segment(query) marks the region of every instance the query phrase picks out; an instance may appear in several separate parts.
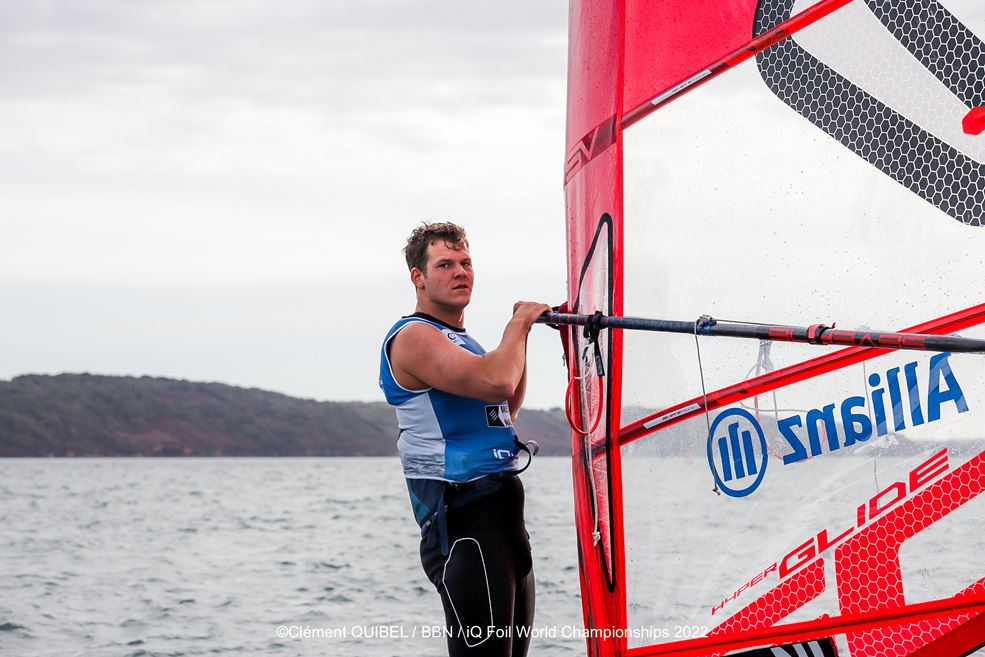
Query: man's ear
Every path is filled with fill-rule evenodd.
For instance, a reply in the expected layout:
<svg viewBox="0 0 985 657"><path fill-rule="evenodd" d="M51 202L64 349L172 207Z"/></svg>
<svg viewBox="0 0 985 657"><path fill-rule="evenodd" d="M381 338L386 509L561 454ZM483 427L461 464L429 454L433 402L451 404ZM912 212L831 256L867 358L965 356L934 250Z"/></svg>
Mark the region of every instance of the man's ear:
<svg viewBox="0 0 985 657"><path fill-rule="evenodd" d="M416 289L423 289L424 287L425 274L417 267L413 267L410 271L411 280L414 285Z"/></svg>

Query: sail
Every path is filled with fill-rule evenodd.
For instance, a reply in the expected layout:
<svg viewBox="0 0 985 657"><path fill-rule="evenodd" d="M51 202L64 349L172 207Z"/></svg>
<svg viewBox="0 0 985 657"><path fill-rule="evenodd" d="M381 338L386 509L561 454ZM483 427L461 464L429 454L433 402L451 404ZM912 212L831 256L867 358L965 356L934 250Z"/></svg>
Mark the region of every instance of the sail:
<svg viewBox="0 0 985 657"><path fill-rule="evenodd" d="M566 189L569 285L567 311L693 320L703 317L985 338L985 6L978 0L717 0L706 2L675 0L570 1ZM985 363L983 355L894 349L887 343L840 347L621 330L584 331L566 330L576 523L588 651L591 655L715 655L775 646L789 655L831 642L842 657L967 655L985 643L985 564L980 557L985 518Z"/></svg>

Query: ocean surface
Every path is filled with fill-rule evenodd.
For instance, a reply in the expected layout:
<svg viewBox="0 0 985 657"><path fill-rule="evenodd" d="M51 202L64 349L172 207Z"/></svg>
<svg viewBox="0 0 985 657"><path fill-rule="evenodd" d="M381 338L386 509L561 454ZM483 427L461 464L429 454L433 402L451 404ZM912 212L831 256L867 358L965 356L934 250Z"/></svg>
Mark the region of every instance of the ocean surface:
<svg viewBox="0 0 985 657"><path fill-rule="evenodd" d="M131 657L233 654L248 655L360 657L393 656L426 657L446 655L440 600L421 570L418 553L419 536L397 458L166 458L158 459L0 459L0 657L54 656ZM710 493L706 467L680 456L672 459L626 458L626 503L629 586L635 601L629 605L629 627L660 629L658 641L687 637L681 631L703 634L708 628L690 625L689 619L707 617L709 605L719 602L747 572L784 554L765 551L755 541L737 540L719 555L720 537L761 535L784 547L800 544L803 522L777 526L761 518L776 518L800 489L821 489L822 482L799 477L772 482L779 490L766 508L722 513L722 505L736 502ZM534 551L537 603L530 657L584 655L569 459L540 457L524 475L527 525ZM977 546L961 538L985 533L984 496L960 508L904 545L901 557L910 602L946 597L968 585L968 564L978 562ZM848 480L870 480L873 492L907 475L913 459L882 459L876 473L870 460L858 459L838 468ZM806 607L787 620L801 620L818 615ZM848 517L854 517L855 495L844 495ZM827 528L827 515L807 523ZM842 483L825 480L823 486L839 491ZM630 639L631 645L653 642Z"/></svg>
<svg viewBox="0 0 985 657"><path fill-rule="evenodd" d="M134 657L231 654L248 655L360 657L397 655L432 656L446 655L444 638L427 636L430 628L444 621L439 598L424 575L418 557L419 536L397 458L180 458L176 459L0 459L0 656L9 657L56 655ZM527 524L535 554L537 601L535 624L542 636L533 640L531 655L551 657L584 654L584 640L571 634L582 626L568 459L540 457L522 477L527 491Z"/></svg>

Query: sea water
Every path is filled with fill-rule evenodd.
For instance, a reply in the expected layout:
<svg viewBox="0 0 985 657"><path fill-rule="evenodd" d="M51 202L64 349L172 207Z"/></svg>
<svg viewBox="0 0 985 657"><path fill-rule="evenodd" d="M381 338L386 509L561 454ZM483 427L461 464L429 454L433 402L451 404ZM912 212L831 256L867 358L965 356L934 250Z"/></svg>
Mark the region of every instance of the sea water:
<svg viewBox="0 0 985 657"><path fill-rule="evenodd" d="M418 554L419 538L399 464L396 458L140 458L136 459L0 459L0 655L11 657L42 655L127 656L241 654L245 655L432 656L447 654L439 629L443 616L439 598L421 568ZM537 601L532 656L583 655L582 621L568 459L540 457L522 477L527 493L527 525L534 551Z"/></svg>
<svg viewBox="0 0 985 657"><path fill-rule="evenodd" d="M177 458L173 459L0 459L0 656L70 655L139 657L220 654L353 657L400 656L427 657L447 654L441 631L443 615L438 595L423 573L418 556L419 536L397 458ZM527 493L526 519L534 552L537 598L530 657L584 655L569 459L539 457L522 477ZM660 566L673 571L674 537L660 534L662 561L645 554L628 565L634 592L656 602L669 595L701 602L702 576L654 579L662 584L652 591L639 581L639 573ZM715 535L698 507L718 500L706 490L704 498L690 498L689 531ZM675 628L675 621L657 618L638 605L630 608L630 626ZM985 530L981 512L959 523L976 536ZM628 490L628 516L641 513L638 490ZM679 483L684 467L667 468L668 487ZM659 642L683 637L661 635L632 640L631 644ZM627 478L637 465L627 461Z"/></svg>

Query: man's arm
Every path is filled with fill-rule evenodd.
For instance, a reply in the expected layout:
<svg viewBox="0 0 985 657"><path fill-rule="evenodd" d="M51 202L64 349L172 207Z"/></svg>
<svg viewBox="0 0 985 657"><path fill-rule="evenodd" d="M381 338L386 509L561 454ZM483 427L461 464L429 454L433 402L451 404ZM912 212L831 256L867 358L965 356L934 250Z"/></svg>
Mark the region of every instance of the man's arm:
<svg viewBox="0 0 985 657"><path fill-rule="evenodd" d="M527 373L526 362L525 362L518 385L507 400L510 412L512 422L516 422L519 412L524 400L527 380ZM526 343L523 350L526 351Z"/></svg>
<svg viewBox="0 0 985 657"><path fill-rule="evenodd" d="M475 355L450 342L442 333L423 323L413 323L404 328L393 340L390 357L397 382L405 388L418 389L429 387L491 403L499 402L513 397L524 379L526 337L532 325L541 314L551 309L545 304L524 302L516 304L514 314L507 324L498 347L482 356Z"/></svg>

